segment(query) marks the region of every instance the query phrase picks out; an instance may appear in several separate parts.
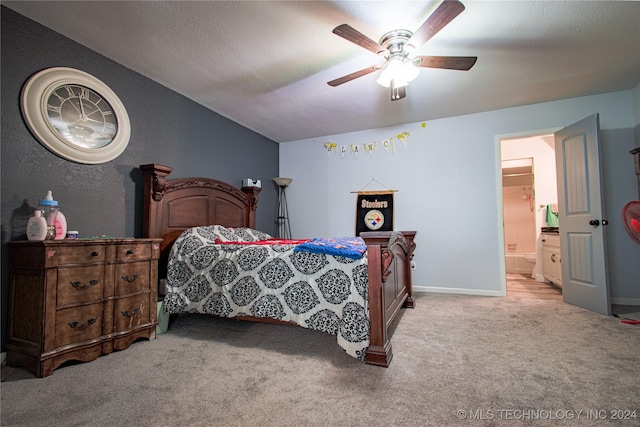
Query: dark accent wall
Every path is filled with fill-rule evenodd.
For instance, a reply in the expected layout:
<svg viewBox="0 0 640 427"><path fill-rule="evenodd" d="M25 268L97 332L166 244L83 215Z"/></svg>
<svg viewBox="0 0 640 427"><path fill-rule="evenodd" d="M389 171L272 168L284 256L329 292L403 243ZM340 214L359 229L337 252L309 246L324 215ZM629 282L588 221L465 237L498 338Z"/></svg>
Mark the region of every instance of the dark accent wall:
<svg viewBox="0 0 640 427"><path fill-rule="evenodd" d="M278 144L75 42L3 6L1 12L1 128L0 164L1 170L2 348L5 344L9 280L7 241L26 239L25 229L28 218L47 190L51 190L67 220L70 229L78 230L81 236L112 236L141 237L143 176L137 167L142 164L157 163L174 167L171 177L201 176L220 179L240 188L243 178L262 179L263 185L257 215L257 229L272 232L277 194L271 179L279 174ZM50 152L32 136L22 118L20 110L21 87L34 72L54 66L64 66L80 69L97 77L113 89L123 102L130 117L132 129L130 143L122 155L110 162L99 165L86 165L70 162Z"/></svg>

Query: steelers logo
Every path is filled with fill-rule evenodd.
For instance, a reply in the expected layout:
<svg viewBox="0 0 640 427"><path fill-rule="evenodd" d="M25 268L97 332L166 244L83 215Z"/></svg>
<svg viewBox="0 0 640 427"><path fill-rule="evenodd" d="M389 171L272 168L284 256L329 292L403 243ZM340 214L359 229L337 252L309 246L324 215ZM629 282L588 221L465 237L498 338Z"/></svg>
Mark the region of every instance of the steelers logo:
<svg viewBox="0 0 640 427"><path fill-rule="evenodd" d="M365 216L364 221L366 226L371 230L377 230L381 228L384 223L384 215L378 210L369 210Z"/></svg>

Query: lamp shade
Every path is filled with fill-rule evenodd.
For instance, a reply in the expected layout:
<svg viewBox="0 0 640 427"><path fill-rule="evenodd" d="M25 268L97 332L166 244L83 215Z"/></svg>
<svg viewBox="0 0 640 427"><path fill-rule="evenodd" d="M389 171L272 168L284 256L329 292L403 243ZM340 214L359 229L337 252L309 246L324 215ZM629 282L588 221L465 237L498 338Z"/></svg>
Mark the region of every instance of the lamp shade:
<svg viewBox="0 0 640 427"><path fill-rule="evenodd" d="M291 178L281 177L272 178L274 179L272 180L280 187L287 187L292 181L292 179Z"/></svg>

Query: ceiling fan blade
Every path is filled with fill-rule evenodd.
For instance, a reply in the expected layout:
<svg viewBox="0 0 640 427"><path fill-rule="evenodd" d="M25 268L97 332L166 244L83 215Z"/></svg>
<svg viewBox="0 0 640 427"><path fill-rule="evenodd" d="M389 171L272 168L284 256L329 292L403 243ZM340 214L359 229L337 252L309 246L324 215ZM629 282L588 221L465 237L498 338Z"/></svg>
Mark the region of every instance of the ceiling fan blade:
<svg viewBox="0 0 640 427"><path fill-rule="evenodd" d="M440 56L419 56L414 59L416 66L427 68L435 68L457 70L462 70L466 71L473 67L477 60L477 57Z"/></svg>
<svg viewBox="0 0 640 427"><path fill-rule="evenodd" d="M372 66L367 68L366 68L344 76L342 77L328 82L328 86L329 85L334 87L342 84L371 73L377 70L377 66Z"/></svg>
<svg viewBox="0 0 640 427"><path fill-rule="evenodd" d="M358 31L347 24L342 24L333 29L333 33L337 35L372 52L377 54L385 50L381 45L366 36Z"/></svg>
<svg viewBox="0 0 640 427"><path fill-rule="evenodd" d="M457 0L445 0L410 38L407 43L417 48L419 48L448 24L462 12L466 9L463 4Z"/></svg>

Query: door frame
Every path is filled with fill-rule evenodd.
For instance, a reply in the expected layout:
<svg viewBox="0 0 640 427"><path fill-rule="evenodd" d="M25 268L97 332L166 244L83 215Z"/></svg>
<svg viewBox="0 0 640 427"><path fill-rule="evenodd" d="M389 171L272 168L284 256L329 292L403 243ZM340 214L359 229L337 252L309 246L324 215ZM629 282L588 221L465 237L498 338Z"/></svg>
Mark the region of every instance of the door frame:
<svg viewBox="0 0 640 427"><path fill-rule="evenodd" d="M495 181L496 187L495 191L497 206L496 204L498 238L499 248L498 246L499 263L499 267L501 282L501 288L499 296L507 297L506 265L505 261L504 228L503 200L502 189L502 168L501 145L503 139L513 139L534 137L539 136L553 134L564 128L561 127L554 127L545 129L525 131L495 135L494 140Z"/></svg>

